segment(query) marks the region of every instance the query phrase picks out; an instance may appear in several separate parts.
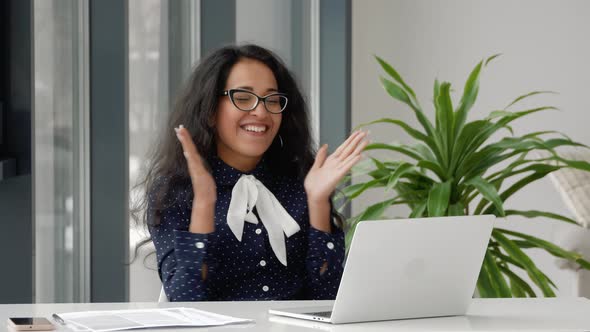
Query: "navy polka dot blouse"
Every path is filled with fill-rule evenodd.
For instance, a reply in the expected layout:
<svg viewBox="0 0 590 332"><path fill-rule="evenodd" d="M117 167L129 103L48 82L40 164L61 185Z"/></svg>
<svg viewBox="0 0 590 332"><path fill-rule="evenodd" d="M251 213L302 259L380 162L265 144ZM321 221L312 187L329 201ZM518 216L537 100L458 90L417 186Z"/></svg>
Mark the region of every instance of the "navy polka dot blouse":
<svg viewBox="0 0 590 332"><path fill-rule="evenodd" d="M326 233L310 227L306 194L302 182L296 179L271 174L263 161L251 173L243 173L231 167L216 156L209 160L217 187L217 200L215 210L215 232L208 234L188 233L192 202L191 198L192 187L172 188L165 208L160 213L160 222L158 226L150 226L149 230L156 248L159 274L169 301L213 301L260 300L335 299L343 269L344 253L344 235L341 229L332 224L332 233ZM227 225L226 217L233 187L242 174L252 174L268 188L302 229L286 240L288 266L282 265L275 256L262 223L254 224L245 221L242 242L238 241ZM206 264L207 274L202 272ZM327 269L321 268L327 262Z"/></svg>

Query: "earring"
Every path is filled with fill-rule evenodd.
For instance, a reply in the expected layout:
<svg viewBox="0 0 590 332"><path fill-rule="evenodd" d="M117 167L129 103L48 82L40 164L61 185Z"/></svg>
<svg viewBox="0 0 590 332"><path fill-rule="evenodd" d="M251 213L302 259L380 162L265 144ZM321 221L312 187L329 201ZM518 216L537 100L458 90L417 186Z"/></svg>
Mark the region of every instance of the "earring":
<svg viewBox="0 0 590 332"><path fill-rule="evenodd" d="M279 134L278 136L279 138L281 149L285 146L284 145L283 140L281 135Z"/></svg>

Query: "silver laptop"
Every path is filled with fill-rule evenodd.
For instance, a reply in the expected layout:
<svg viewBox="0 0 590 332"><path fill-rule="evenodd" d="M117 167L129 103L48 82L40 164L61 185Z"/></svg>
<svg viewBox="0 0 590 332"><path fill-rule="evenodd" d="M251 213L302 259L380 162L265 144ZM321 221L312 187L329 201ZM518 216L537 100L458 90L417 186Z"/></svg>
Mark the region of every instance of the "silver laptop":
<svg viewBox="0 0 590 332"><path fill-rule="evenodd" d="M345 267L334 304L328 307L310 307L271 309L270 314L338 324L342 323L462 315L466 313L472 297L494 223L495 217L491 215L472 216L363 221L358 224L352 240Z"/></svg>

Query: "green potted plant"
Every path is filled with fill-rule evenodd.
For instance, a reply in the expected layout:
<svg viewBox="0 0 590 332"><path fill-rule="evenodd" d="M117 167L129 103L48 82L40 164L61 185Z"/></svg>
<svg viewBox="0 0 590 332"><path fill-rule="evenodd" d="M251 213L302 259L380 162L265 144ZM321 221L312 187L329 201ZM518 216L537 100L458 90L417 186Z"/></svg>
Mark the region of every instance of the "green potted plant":
<svg viewBox="0 0 590 332"><path fill-rule="evenodd" d="M382 85L390 96L408 106L415 115L421 129L394 118L384 118L363 124L359 127L380 124L399 126L416 141L414 145L376 142L367 146L365 150L389 150L405 156L401 161L399 157L388 160L372 158L353 170L353 175L368 175L369 180L347 186L341 192L349 202L370 188L385 187L386 199L370 206L347 221L349 231L346 237L348 245L358 221L382 218L386 210L393 205L405 204L411 209L410 218L423 217L493 214L499 217L518 215L530 218L543 217L576 224L574 220L554 213L536 210L525 211L505 209L505 202L514 194L529 184L559 169L568 167L590 171L590 163L565 159L555 149L564 146L587 147L556 131L537 131L516 137L509 124L524 117L556 107L546 106L516 111L512 111L522 100L549 91L536 91L522 95L500 110L492 111L486 118L468 121L468 115L478 96L480 72L498 55L494 55L478 63L468 77L459 103L454 107L451 95L451 83L434 81L434 122L428 118L413 91L393 67L379 57L374 57L389 77L381 77ZM536 295L532 287L513 271L524 270L545 296L554 296L555 285L535 264L523 249L532 248L544 249L552 255L576 262L585 269L590 269L590 263L577 253L565 250L545 240L522 233L496 227L491 237L477 284L477 289L481 297L532 297ZM491 141L490 136L506 133L500 140Z"/></svg>

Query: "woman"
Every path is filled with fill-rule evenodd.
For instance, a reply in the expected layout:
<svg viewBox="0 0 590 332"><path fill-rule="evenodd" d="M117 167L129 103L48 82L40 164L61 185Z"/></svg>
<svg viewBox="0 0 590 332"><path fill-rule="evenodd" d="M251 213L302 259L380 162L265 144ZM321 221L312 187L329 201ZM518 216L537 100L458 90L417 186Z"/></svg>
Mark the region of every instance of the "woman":
<svg viewBox="0 0 590 332"><path fill-rule="evenodd" d="M253 45L223 47L202 60L193 72L168 121L167 130L153 156L145 182L148 200L145 220L156 248L159 274L169 301L334 299L343 269L344 245L341 223L335 222L330 198L340 180L361 157L361 152L367 143L365 132L355 132L329 157L327 145L321 147L314 158L306 105L293 77L283 63L269 50Z"/></svg>

